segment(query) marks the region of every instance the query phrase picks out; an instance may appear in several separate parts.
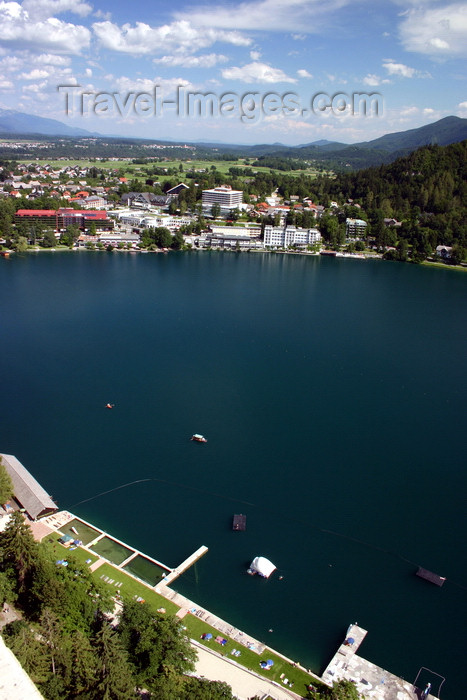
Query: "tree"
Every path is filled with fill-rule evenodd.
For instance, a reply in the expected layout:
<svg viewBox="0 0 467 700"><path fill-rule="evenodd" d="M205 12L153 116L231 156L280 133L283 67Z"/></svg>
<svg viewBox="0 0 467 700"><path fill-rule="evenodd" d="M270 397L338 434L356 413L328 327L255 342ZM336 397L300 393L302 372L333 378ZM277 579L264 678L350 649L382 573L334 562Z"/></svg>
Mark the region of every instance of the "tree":
<svg viewBox="0 0 467 700"><path fill-rule="evenodd" d="M174 250L180 250L184 245L184 239L183 234L179 231L178 231L174 234L171 246Z"/></svg>
<svg viewBox="0 0 467 700"><path fill-rule="evenodd" d="M92 696L103 700L129 700L135 696L133 679L127 655L117 635L107 622L103 622L102 626L95 638L94 647L98 656L96 694Z"/></svg>
<svg viewBox="0 0 467 700"><path fill-rule="evenodd" d="M211 209L211 214L214 219L220 218L219 217L221 213L221 208L219 203L217 202L216 202L212 204Z"/></svg>
<svg viewBox="0 0 467 700"><path fill-rule="evenodd" d="M14 491L12 482L9 474L6 469L1 456L0 457L0 505L4 505L13 495Z"/></svg>
<svg viewBox="0 0 467 700"><path fill-rule="evenodd" d="M41 242L41 246L46 248L50 248L55 246L57 242L55 235L52 231L46 231L43 236Z"/></svg>
<svg viewBox="0 0 467 700"><path fill-rule="evenodd" d="M19 592L24 593L28 588L30 584L31 578L38 555L38 546L33 537L31 530L25 522L23 515L20 512L16 511L11 514L9 521L4 530L0 535L0 548L3 548L4 561L12 567L16 572Z"/></svg>
<svg viewBox="0 0 467 700"><path fill-rule="evenodd" d="M93 685L96 680L96 659L90 642L86 636L80 631L75 631L71 637L71 644L70 653L72 662L73 672L70 679L69 688L73 696L77 696L86 691Z"/></svg>
<svg viewBox="0 0 467 700"><path fill-rule="evenodd" d="M22 620L18 620L9 624L4 628L3 633L4 640L7 645L15 655L23 668L26 672L36 684L45 681L49 675L47 658L44 652L44 646L38 638L37 634L33 631L27 623Z"/></svg>
<svg viewBox="0 0 467 700"><path fill-rule="evenodd" d="M27 238L23 236L18 236L11 244L11 248L17 252L20 253L26 252L28 248L28 245Z"/></svg>
<svg viewBox="0 0 467 700"><path fill-rule="evenodd" d="M60 238L60 242L71 247L78 239L80 235L80 228L76 225L70 225L66 227L66 231L61 234ZM92 225L96 226L94 223Z"/></svg>
<svg viewBox="0 0 467 700"><path fill-rule="evenodd" d="M233 700L232 688L227 683L219 681L210 681L204 678L188 677L185 682L183 687L183 691L180 697L183 700Z"/></svg>
<svg viewBox="0 0 467 700"><path fill-rule="evenodd" d="M166 679L194 670L194 661L196 654L185 637L179 620L172 616L154 615L147 604L132 602L125 603L118 629L123 644L128 653L130 661L136 671L139 683L152 690L157 678L163 675Z"/></svg>

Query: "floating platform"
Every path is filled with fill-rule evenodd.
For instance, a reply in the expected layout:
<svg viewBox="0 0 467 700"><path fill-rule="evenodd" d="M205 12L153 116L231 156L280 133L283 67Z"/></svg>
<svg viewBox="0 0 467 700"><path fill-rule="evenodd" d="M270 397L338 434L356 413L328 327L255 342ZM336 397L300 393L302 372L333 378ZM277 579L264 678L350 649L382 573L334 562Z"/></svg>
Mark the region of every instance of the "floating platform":
<svg viewBox="0 0 467 700"><path fill-rule="evenodd" d="M235 531L245 531L246 529L246 515L240 514L235 514L233 517L233 522L232 529Z"/></svg>
<svg viewBox="0 0 467 700"><path fill-rule="evenodd" d="M443 585L446 580L446 577L443 577L421 567L419 567L416 573L416 575L440 587Z"/></svg>

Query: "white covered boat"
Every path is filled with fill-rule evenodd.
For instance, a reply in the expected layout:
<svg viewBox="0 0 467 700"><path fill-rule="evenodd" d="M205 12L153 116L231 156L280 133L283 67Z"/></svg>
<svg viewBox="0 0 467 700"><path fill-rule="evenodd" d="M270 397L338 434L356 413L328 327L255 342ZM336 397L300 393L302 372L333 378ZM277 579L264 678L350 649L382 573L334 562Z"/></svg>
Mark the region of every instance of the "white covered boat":
<svg viewBox="0 0 467 700"><path fill-rule="evenodd" d="M248 573L252 575L258 574L263 577L268 578L275 571L277 567L270 561L267 558L259 556L261 557L255 557L251 563L249 568Z"/></svg>

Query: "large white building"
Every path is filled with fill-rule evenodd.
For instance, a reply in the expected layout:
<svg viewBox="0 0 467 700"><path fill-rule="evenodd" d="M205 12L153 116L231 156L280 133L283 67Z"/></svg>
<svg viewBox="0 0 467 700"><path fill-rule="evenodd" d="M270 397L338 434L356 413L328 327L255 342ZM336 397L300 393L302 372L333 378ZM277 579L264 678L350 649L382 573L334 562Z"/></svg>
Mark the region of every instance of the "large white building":
<svg viewBox="0 0 467 700"><path fill-rule="evenodd" d="M229 211L232 209L240 209L243 201L243 191L234 190L228 186L220 186L212 189L204 190L202 192L202 206L206 209L211 208L213 204L219 204L221 211Z"/></svg>
<svg viewBox="0 0 467 700"><path fill-rule="evenodd" d="M309 229L299 228L294 226L276 227L270 225L265 227L264 234L264 246L272 248L286 248L290 246L299 247L303 247L316 244L321 242L321 235L318 229L314 228Z"/></svg>

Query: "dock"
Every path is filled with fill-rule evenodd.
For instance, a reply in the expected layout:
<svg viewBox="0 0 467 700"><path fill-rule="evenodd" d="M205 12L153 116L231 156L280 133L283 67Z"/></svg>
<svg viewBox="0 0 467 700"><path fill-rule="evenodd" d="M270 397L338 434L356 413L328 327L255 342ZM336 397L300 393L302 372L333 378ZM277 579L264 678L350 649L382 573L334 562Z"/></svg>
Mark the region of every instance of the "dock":
<svg viewBox="0 0 467 700"><path fill-rule="evenodd" d="M368 632L356 624L350 625L343 641L321 676L322 681L331 686L336 681L343 679L348 680L354 683L359 693L365 698L373 698L373 700L418 700L422 697L421 691L412 684L363 658L356 653ZM426 695L426 700L437 700L433 694Z"/></svg>
<svg viewBox="0 0 467 700"><path fill-rule="evenodd" d="M245 531L246 529L246 515L240 514L235 514L233 517L233 522L232 529L235 531Z"/></svg>
<svg viewBox="0 0 467 700"><path fill-rule="evenodd" d="M418 576L440 587L443 585L446 580L446 577L443 577L421 567L418 567L416 574Z"/></svg>
<svg viewBox="0 0 467 700"><path fill-rule="evenodd" d="M208 546L203 545L191 555L177 567L175 568L164 578L164 582L167 586L171 583L183 573L199 559L208 551Z"/></svg>

